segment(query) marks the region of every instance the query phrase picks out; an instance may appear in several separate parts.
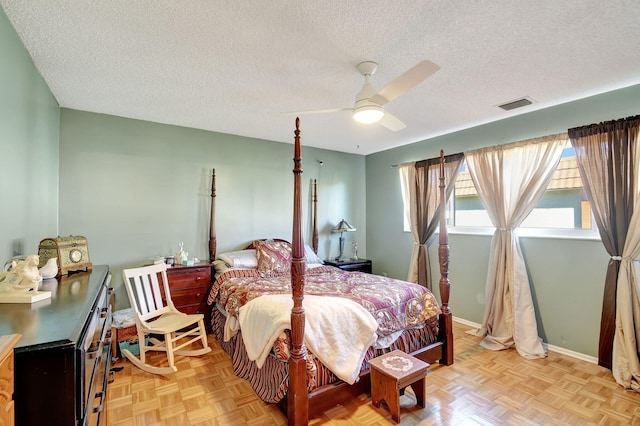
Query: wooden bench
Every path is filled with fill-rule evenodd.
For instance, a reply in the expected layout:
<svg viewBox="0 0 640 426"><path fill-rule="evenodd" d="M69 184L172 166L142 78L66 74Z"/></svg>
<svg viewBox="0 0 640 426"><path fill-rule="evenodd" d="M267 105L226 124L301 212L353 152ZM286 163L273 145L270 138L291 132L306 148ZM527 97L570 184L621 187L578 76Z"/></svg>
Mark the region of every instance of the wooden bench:
<svg viewBox="0 0 640 426"><path fill-rule="evenodd" d="M400 392L410 385L415 393L418 406L425 407L426 381L427 368L429 364L399 350L395 350L391 352L373 359L369 362L371 369L371 393L373 406L379 408L383 399L389 408L392 418L396 423L400 422Z"/></svg>

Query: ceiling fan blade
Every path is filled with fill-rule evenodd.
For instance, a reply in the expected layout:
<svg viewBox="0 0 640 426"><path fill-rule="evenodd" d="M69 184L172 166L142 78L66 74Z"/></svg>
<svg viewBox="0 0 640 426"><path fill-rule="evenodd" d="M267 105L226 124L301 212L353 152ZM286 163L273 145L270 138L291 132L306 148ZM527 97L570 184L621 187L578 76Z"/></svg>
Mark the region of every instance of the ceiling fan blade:
<svg viewBox="0 0 640 426"><path fill-rule="evenodd" d="M385 113L381 120L377 123L391 131L396 132L405 129L406 125L396 117L385 111Z"/></svg>
<svg viewBox="0 0 640 426"><path fill-rule="evenodd" d="M439 65L427 60L423 60L399 76L373 96L370 100L382 105L397 98L429 77L440 69Z"/></svg>
<svg viewBox="0 0 640 426"><path fill-rule="evenodd" d="M285 115L291 115L312 114L316 114L331 113L343 111L348 110L353 110L353 108L351 107L346 107L344 108L333 108L327 109L309 110L303 111L283 112L280 114Z"/></svg>

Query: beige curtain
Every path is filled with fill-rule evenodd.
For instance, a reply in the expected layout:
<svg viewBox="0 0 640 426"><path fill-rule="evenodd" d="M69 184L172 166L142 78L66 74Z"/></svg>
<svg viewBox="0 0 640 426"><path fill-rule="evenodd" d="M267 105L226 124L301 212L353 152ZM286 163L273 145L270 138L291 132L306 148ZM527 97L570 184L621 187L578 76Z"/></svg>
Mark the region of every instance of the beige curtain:
<svg viewBox="0 0 640 426"><path fill-rule="evenodd" d="M634 212L629 227L626 241L621 258L617 284L616 324L612 355L612 373L617 382L626 388L640 393L640 297L640 269L638 261L640 260L640 198L636 191ZM638 177L638 158L634 160L636 173ZM639 157L637 149L635 157Z"/></svg>
<svg viewBox="0 0 640 426"><path fill-rule="evenodd" d="M421 284L431 290L432 288L428 248L431 239L439 225L438 215L440 204L439 200L440 170L440 158L435 158L418 162L405 163L399 166L399 171L405 208L404 213L409 220L410 228L414 243L410 263L407 281ZM455 185L455 181L463 159L462 153L445 156L444 170L445 180L445 195L448 199Z"/></svg>
<svg viewBox="0 0 640 426"><path fill-rule="evenodd" d="M483 337L481 345L492 350L500 350L515 347L519 354L526 358L539 358L547 356L538 335L536 319L526 266L515 230L529 214L545 191L556 167L568 139L566 133L523 142L466 152L465 156L470 174L480 198L496 228L492 240L486 288L486 306L481 328L470 333Z"/></svg>
<svg viewBox="0 0 640 426"><path fill-rule="evenodd" d="M640 216L639 186L640 172L638 142L640 135L640 115L623 119L570 129L569 134L576 153L577 163L603 244L610 256L605 279L602 305L598 359L599 365L612 369L616 381L626 388L640 391L640 301L638 261L640 254Z"/></svg>

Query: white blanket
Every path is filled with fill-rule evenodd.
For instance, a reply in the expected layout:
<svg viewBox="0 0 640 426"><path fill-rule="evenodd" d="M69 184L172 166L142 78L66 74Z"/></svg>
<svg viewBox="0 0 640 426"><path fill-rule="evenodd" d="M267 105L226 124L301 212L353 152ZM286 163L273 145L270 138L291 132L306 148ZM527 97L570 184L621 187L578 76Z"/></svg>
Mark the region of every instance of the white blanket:
<svg viewBox="0 0 640 426"><path fill-rule="evenodd" d="M305 328L304 343L311 352L339 378L352 385L358 379L360 368L367 350L376 340L377 322L367 310L355 302L348 299L337 297L306 295L303 301L305 312ZM263 365L278 335L284 330L290 328L290 317L293 304L291 295L278 294L260 296L239 309L239 321L243 339L249 358L255 361L259 369Z"/></svg>

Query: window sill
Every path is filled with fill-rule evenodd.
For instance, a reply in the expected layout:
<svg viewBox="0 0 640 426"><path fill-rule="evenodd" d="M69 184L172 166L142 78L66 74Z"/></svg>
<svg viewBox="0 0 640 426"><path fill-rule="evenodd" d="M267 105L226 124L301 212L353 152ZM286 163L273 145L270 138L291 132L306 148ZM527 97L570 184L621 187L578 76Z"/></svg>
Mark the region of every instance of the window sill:
<svg viewBox="0 0 640 426"><path fill-rule="evenodd" d="M593 231L557 229L544 229L518 228L517 233L518 237L531 238L556 239L585 240L590 241L602 241L597 230ZM452 227L448 229L448 233L454 235L465 235L492 236L496 228L483 227Z"/></svg>

